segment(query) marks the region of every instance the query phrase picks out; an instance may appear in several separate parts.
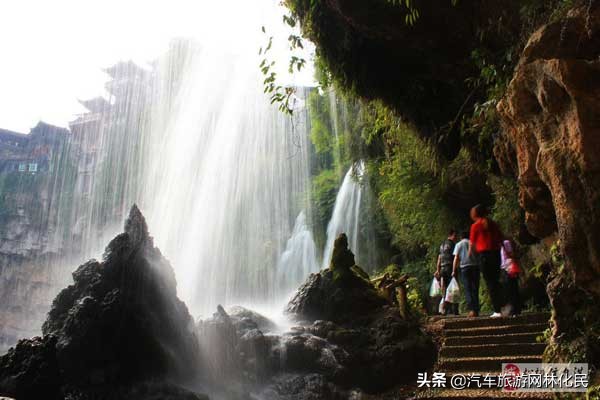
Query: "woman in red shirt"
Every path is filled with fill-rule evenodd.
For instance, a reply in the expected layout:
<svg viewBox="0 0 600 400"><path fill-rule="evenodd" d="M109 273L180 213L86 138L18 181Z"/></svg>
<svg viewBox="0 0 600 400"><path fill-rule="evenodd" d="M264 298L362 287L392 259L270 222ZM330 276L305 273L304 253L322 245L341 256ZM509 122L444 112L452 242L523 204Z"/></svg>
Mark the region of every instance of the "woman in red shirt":
<svg viewBox="0 0 600 400"><path fill-rule="evenodd" d="M503 235L497 223L492 220L488 217L488 213L485 207L481 205L477 205L471 209L470 216L474 222L471 227L470 234L470 238L469 255L477 254L480 260L481 270L488 289L494 312L491 317L501 317L502 295L499 279L500 279L501 261L500 250L502 246Z"/></svg>

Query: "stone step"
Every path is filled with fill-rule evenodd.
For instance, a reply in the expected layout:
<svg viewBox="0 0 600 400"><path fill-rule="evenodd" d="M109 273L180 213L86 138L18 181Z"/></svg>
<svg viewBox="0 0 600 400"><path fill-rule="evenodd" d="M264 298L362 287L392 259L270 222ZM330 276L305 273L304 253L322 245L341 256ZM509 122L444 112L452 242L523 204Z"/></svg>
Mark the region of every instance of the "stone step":
<svg viewBox="0 0 600 400"><path fill-rule="evenodd" d="M443 333L445 337L468 336L500 335L520 333L537 333L542 334L548 327L548 323L535 323L533 324L507 325L485 326L481 327L458 329L445 329Z"/></svg>
<svg viewBox="0 0 600 400"><path fill-rule="evenodd" d="M511 356L517 356L542 355L546 346L544 343L509 343L505 344L496 344L447 346L446 343L440 351L440 357L445 358L462 358L460 357L470 358L479 356L484 357Z"/></svg>
<svg viewBox="0 0 600 400"><path fill-rule="evenodd" d="M465 318L462 317L458 318L448 318L444 320L444 329L462 329L482 327L504 326L511 325L519 325L543 323L547 324L550 318L550 313L527 313L516 317L509 317L493 318L487 317Z"/></svg>
<svg viewBox="0 0 600 400"><path fill-rule="evenodd" d="M504 392L499 389L468 389L460 390L447 388L445 389L429 389L419 392L416 397L418 399L441 400L475 399L484 400L512 399L531 400L544 400L553 398L550 393L527 393L523 392L519 393L514 393Z"/></svg>
<svg viewBox="0 0 600 400"><path fill-rule="evenodd" d="M501 371L502 363L542 363L542 355L519 355L517 356L478 357L443 358L439 358L436 371L443 372L476 371L482 371L497 372Z"/></svg>
<svg viewBox="0 0 600 400"><path fill-rule="evenodd" d="M536 343L537 337L541 336L544 332L532 332L530 333L522 333L504 334L492 335L470 336L454 336L446 338L444 342L444 346L463 346L472 345L493 344L516 343Z"/></svg>

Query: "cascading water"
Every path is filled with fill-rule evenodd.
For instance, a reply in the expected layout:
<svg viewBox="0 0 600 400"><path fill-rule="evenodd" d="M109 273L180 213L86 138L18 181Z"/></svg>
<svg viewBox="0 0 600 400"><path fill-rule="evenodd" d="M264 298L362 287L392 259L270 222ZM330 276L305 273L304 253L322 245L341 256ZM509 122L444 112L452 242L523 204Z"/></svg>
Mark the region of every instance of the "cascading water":
<svg viewBox="0 0 600 400"><path fill-rule="evenodd" d="M318 272L319 268L317 261L317 257L316 248L312 233L307 223L305 211L301 211L296 219L291 238L287 242L285 250L282 254L278 262L277 269L277 283L280 290L283 295L288 295L298 288L297 283L302 282L311 273Z"/></svg>
<svg viewBox="0 0 600 400"><path fill-rule="evenodd" d="M175 267L181 296L194 313L206 314L215 310L217 304L270 304L280 291L278 285L298 285L304 278L301 274L287 275L293 282L277 282L275 269L278 259L292 233L292 224L308 194L308 170L307 137L302 107L298 108L293 121L278 111L263 93L262 82L255 53L243 52L232 54L216 47L201 47L195 53L183 77L182 88L165 130L154 131L148 138L149 157L141 206L146 212L158 244Z"/></svg>
<svg viewBox="0 0 600 400"><path fill-rule="evenodd" d="M176 270L180 296L195 315L213 312L218 304L280 305L290 289L305 280L305 272L316 270L314 260L298 263L282 253L300 254L293 248L299 239L307 249L314 245L295 220L303 209L309 215L308 136L302 89L298 94L293 118L282 114L264 93L257 52L266 37L260 31L261 26L281 26L281 11L276 0L263 0L260 4L229 0L205 7L209 10L193 23L201 31L205 25L211 27L208 32L192 32L193 41L177 41L164 56L142 67L131 62L118 62L108 69L107 95L83 102L88 111L71 123L63 155L53 154L51 174L40 170L31 180L51 179L50 188L58 197L42 207L32 207L32 214L45 209L56 210L55 225L37 229L48 233L42 249L25 261L31 268L5 266L20 275L4 285L6 298L32 299L31 304L21 301L22 310L38 310L25 327L19 327L25 336L38 332L51 300L69 282L71 269L90 257L100 257L108 240L120 231L125 213L136 202L146 216L156 242ZM32 273L19 271L51 271L46 267L50 252L56 272L48 272L51 276L31 279ZM11 321L26 320L6 301ZM233 18L228 24L203 24L201 18L224 21ZM6 345L14 343L19 335L11 331ZM29 186L15 189L16 197L23 190L31 190ZM15 208L15 219L20 218L23 210ZM230 32L234 24L242 34ZM58 244L50 249L45 242Z"/></svg>
<svg viewBox="0 0 600 400"><path fill-rule="evenodd" d="M348 236L350 249L355 253L357 263L360 263L361 257L359 250L360 220L360 212L361 202L363 195L363 185L361 181L363 177L365 167L363 161L359 161L352 165L346 174L337 195L332 216L328 224L327 231L327 238L322 263L323 268L328 267L332 252L335 239L340 233L346 233Z"/></svg>

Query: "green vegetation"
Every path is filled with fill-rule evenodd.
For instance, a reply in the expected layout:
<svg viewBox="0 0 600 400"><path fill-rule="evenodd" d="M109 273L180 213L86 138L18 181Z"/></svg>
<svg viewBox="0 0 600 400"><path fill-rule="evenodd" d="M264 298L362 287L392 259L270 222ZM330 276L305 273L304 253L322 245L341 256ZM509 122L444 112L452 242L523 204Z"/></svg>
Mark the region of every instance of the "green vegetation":
<svg viewBox="0 0 600 400"><path fill-rule="evenodd" d="M403 271L414 277L413 286L421 301L425 303L439 244L451 227L462 231L469 227L468 209L479 202L488 205L505 234L517 241L526 264L527 306L533 309L542 305L534 292L543 290L549 267L549 249L542 245L529 246L534 240L523 233L523 211L519 207L517 177L502 175L493 153L494 145L503 139L496 108L505 91L526 40L543 23L563 16L578 0L527 0L520 2L491 2L488 8L478 9L479 17L471 33L460 28L474 18L466 11L480 3L469 1L438 2L371 0L367 2L350 2L344 12L347 18L360 19L362 8L369 7L369 20L383 24L393 21L405 21L389 32L379 26L388 36L384 42L379 41L379 31L363 31L360 23L350 24L321 0L285 0L290 12L288 17L301 27L303 35L316 44L316 76L322 87L311 92L308 101L311 120L311 139L316 157L313 166L313 204L317 239L321 240L332 209L337 187L351 162L362 159L366 162L369 185L374 195L370 213L380 245L389 254L401 254L404 261ZM450 25L441 36L438 30L427 29L427 24L435 24L441 16ZM485 287L482 283L483 312L487 311Z"/></svg>

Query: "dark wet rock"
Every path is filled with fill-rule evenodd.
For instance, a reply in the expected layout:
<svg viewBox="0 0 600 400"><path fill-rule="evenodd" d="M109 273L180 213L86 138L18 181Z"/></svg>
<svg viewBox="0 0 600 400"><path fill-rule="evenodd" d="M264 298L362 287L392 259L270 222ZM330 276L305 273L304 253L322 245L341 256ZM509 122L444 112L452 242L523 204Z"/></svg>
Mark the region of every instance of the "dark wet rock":
<svg viewBox="0 0 600 400"><path fill-rule="evenodd" d="M40 398L39 393L44 393L44 398L51 398L54 393L65 392L66 388L79 388L86 391L106 387L122 387L124 392L140 382L169 380L182 381L197 374L199 349L192 319L184 303L177 298L174 274L170 265L153 244L144 219L138 208L134 205L125 226L125 232L115 237L107 247L102 262L90 261L79 267L73 274L74 283L65 289L56 297L43 328L44 337L21 341L14 349L0 359L0 395L13 395L21 400Z"/></svg>
<svg viewBox="0 0 600 400"><path fill-rule="evenodd" d="M355 265L354 255L348 248L348 242L345 234L340 234L334 243L331 262L328 269L311 275L308 279L299 289L287 306L286 313L297 321L306 321L325 320L339 322L354 320L369 314L387 304L387 300L380 296L374 286L370 283L368 275L359 267Z"/></svg>
<svg viewBox="0 0 600 400"><path fill-rule="evenodd" d="M365 316L387 304L386 300L380 296L372 285L357 275L351 269L343 274L341 280L332 270L328 269L312 275L308 279L299 289L287 306L286 311L291 317L298 321L306 321L325 320L337 322L348 321Z"/></svg>
<svg viewBox="0 0 600 400"><path fill-rule="evenodd" d="M342 233L335 239L332 254L332 256L329 268L333 271L341 274L349 272L350 268L355 265L355 257L348 247L348 239L346 234Z"/></svg>
<svg viewBox="0 0 600 400"><path fill-rule="evenodd" d="M199 394L170 383L161 381L149 381L121 387L116 387L107 386L84 390L73 388L66 389L65 398L71 400L95 400L99 399L106 400L209 400L209 397L203 394Z"/></svg>
<svg viewBox="0 0 600 400"><path fill-rule="evenodd" d="M217 383L234 379L250 383L261 382L279 366L270 364L268 354L270 348L278 341L277 337L268 335L265 333L276 328L275 323L258 313L238 306L230 308L230 315L222 306L218 306L217 311L211 318L198 321L197 328L202 357L202 363L211 380Z"/></svg>
<svg viewBox="0 0 600 400"><path fill-rule="evenodd" d="M218 385L224 382L240 382L244 385L265 384L270 385L267 398L293 399L316 398L337 398L332 396L345 396L347 390L355 388L368 392L380 393L396 385L414 379L415 370L425 371L432 366L435 355L435 348L430 338L421 332L417 323L403 319L395 307L381 306L368 317L364 315L350 323L337 323L325 320L318 320L311 324L295 327L285 334L263 333L254 321L246 317L228 315L221 306L212 318L198 322L198 332L205 364L204 370L210 371L213 382Z"/></svg>
<svg viewBox="0 0 600 400"><path fill-rule="evenodd" d="M380 392L400 383L414 378L414 370L424 371L431 367L435 358L435 347L431 339L420 330L418 323L402 318L397 308L386 306L380 306L368 315L358 314L356 319L339 323L323 320L317 320L311 325L304 327L303 333L293 333L284 343L287 353L287 360L285 365L288 370L317 372L343 387L357 387L368 392ZM328 356L321 359L322 354Z"/></svg>
<svg viewBox="0 0 600 400"><path fill-rule="evenodd" d="M327 338L329 333L338 329L340 329L338 325L331 321L321 320L317 320L311 326L306 328L302 327L303 330L307 330L311 332L311 333L315 335L323 338Z"/></svg>
<svg viewBox="0 0 600 400"><path fill-rule="evenodd" d="M287 370L316 372L344 388L357 387L368 392L381 392L399 383L414 378L414 371L424 371L432 366L435 356L435 347L431 339L421 331L416 321L404 319L397 308L390 306L386 300L380 296L368 279L368 275L361 273L354 264L354 256L347 247L346 235L340 235L336 240L329 269L311 275L288 304L286 312L303 326L295 330L282 340L287 356L285 366Z"/></svg>
<svg viewBox="0 0 600 400"><path fill-rule="evenodd" d="M300 334L302 335L285 336L281 338L279 344L271 355L275 360L279 360L281 370L285 371L300 372L316 372L325 376L329 379L335 382L343 382L349 380L350 372L347 368L349 356L347 352L342 348L320 337L309 334Z"/></svg>
<svg viewBox="0 0 600 400"><path fill-rule="evenodd" d="M256 324L257 328L264 332L268 332L275 331L277 327L275 323L269 319L260 314L256 312L240 306L228 307L227 311L228 315L229 315L235 319L240 319L243 321L251 321Z"/></svg>
<svg viewBox="0 0 600 400"><path fill-rule="evenodd" d="M279 377L275 383L270 386L262 393L262 397L266 400L321 400L325 399L332 400L347 400L349 397L348 392L339 388L322 375L318 374L308 374L306 375L286 375Z"/></svg>
<svg viewBox="0 0 600 400"><path fill-rule="evenodd" d="M435 358L435 346L429 337L422 332L416 322L403 319L396 308L384 306L369 319L362 319L360 323L348 324L335 324L329 321L316 321L305 330L321 337L337 352L330 352L339 364L336 373L323 374L342 387L357 387L368 392L381 392L401 382L406 382L413 378L414 370L426 370L431 367ZM312 371L319 371L313 367Z"/></svg>
<svg viewBox="0 0 600 400"><path fill-rule="evenodd" d="M55 399L59 398L62 377L60 376L58 363L55 348L57 337L47 336L43 338L38 337L19 341L15 347L10 349L6 355L0 357L0 395L17 396L24 399L33 399L38 398Z"/></svg>

